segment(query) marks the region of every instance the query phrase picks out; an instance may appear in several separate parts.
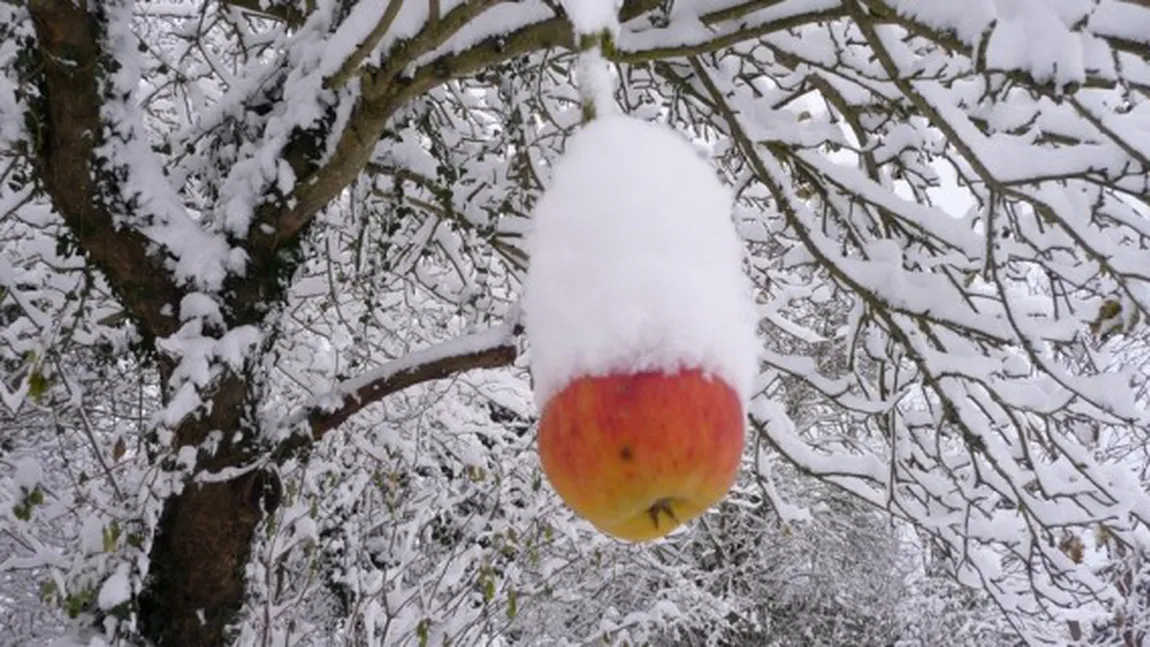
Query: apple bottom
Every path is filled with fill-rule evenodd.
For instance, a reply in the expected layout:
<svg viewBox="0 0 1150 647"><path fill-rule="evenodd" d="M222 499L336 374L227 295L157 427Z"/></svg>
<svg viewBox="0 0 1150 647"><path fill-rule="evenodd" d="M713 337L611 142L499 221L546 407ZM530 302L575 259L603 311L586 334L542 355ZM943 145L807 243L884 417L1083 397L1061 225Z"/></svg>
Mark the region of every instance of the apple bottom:
<svg viewBox="0 0 1150 647"><path fill-rule="evenodd" d="M700 514L723 497L735 480L744 443L744 416L738 396L723 380L696 369L667 374L657 372L577 378L545 404L539 428L539 451L544 471L555 490L569 507L604 532L624 540L639 542L661 537Z"/></svg>

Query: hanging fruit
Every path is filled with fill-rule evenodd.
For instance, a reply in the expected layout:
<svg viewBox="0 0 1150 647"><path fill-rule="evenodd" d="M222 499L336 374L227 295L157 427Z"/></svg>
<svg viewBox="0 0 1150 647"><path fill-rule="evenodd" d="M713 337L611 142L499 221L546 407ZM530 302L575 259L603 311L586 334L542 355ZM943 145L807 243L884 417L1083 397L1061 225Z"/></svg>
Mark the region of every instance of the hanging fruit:
<svg viewBox="0 0 1150 647"><path fill-rule="evenodd" d="M571 138L534 213L534 227L528 245L531 256L523 304L536 397L542 411L538 442L543 471L558 494L574 511L608 534L636 542L661 537L720 501L735 480L743 446L746 404L758 361L754 309L749 282L742 270L743 249L731 218L731 195L693 144L666 127L618 115L600 116Z"/></svg>

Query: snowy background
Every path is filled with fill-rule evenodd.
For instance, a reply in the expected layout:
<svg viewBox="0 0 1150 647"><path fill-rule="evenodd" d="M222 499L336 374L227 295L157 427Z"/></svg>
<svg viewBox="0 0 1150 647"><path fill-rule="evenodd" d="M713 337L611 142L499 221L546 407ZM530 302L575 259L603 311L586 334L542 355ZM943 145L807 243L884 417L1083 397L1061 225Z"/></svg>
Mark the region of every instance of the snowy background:
<svg viewBox="0 0 1150 647"><path fill-rule="evenodd" d="M607 3L471 0L95 2L89 10L47 1L0 4L0 644L134 645L161 630L153 615L165 560L215 558L194 548L219 528L241 527L228 636L238 645L1139 645L1149 627L1146 316L1150 314L1150 8L1144 0L690 0ZM604 339L638 315L703 344L748 395L748 440L738 484L713 512L652 546L609 541L564 508L544 482L535 452L536 394L554 389L547 357L536 353L524 296L535 214L578 227L537 243L542 271L565 272L562 253L603 258L592 296L622 302L570 325L571 334ZM589 100L604 120L616 111L692 142L699 159L650 161L629 145L641 131L608 138L616 153L580 161L577 143ZM565 153L629 195L545 193ZM711 236L676 218L651 231L651 217L728 202L740 240ZM703 316L736 303L750 285L757 358L747 355L750 329L710 337ZM713 278L731 297L696 289L691 260L712 247L737 259ZM176 512L194 510L198 491L228 503L218 516L173 539ZM677 163L705 165L719 182L693 187L664 181ZM644 257L649 234L684 258ZM566 289L537 296L561 309L581 296ZM651 284L641 309L614 290ZM597 34L598 50L579 53L583 34Z"/></svg>

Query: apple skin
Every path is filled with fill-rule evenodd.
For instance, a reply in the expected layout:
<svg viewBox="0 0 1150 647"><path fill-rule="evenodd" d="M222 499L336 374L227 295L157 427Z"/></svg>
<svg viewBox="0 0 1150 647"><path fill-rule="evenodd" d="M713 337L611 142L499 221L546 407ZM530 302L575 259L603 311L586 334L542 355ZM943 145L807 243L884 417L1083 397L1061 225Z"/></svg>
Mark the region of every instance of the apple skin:
<svg viewBox="0 0 1150 647"><path fill-rule="evenodd" d="M539 451L544 471L555 490L569 507L607 534L636 543L659 538L702 513L725 495L736 478L744 443L744 415L737 393L719 378L695 369L669 374L654 372L577 378L546 402L538 430Z"/></svg>

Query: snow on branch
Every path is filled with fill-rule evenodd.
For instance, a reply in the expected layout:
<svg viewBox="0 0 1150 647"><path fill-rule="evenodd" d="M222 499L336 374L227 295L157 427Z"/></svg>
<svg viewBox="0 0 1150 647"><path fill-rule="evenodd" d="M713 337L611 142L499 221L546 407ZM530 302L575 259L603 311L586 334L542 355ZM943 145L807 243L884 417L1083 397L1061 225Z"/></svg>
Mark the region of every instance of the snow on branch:
<svg viewBox="0 0 1150 647"><path fill-rule="evenodd" d="M178 301L179 291L169 272L165 271L158 256L150 253L153 243L138 230L118 228L107 206L107 186L101 187L94 163L96 139L92 134L104 132L100 112L103 101L99 91L97 62L101 55L97 25L87 10L67 0L37 0L27 5L38 39L44 101L41 127L47 138L37 149L37 164L48 196L79 244L103 271L127 308L152 335L165 336L174 333L179 324L170 307Z"/></svg>
<svg viewBox="0 0 1150 647"><path fill-rule="evenodd" d="M225 5L265 18L269 18L287 23L290 27L297 28L305 21L306 15L290 3L268 2L261 2L257 0L225 0Z"/></svg>
<svg viewBox="0 0 1150 647"><path fill-rule="evenodd" d="M420 383L445 378L460 372L482 368L494 368L510 365L517 356L515 338L519 331L518 325L509 321L497 327L463 336L407 354L359 376L342 382L331 391L314 398L288 420L289 429L306 420L310 428L310 435L295 434L284 441L273 454L276 461L286 458L311 442L320 440L327 432L339 426L357 412L389 395Z"/></svg>

